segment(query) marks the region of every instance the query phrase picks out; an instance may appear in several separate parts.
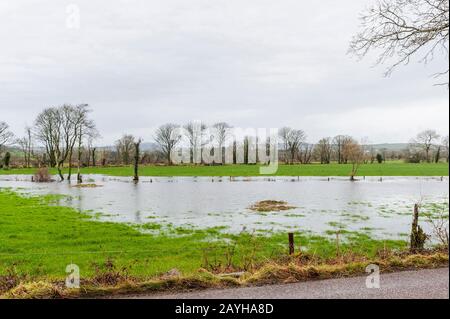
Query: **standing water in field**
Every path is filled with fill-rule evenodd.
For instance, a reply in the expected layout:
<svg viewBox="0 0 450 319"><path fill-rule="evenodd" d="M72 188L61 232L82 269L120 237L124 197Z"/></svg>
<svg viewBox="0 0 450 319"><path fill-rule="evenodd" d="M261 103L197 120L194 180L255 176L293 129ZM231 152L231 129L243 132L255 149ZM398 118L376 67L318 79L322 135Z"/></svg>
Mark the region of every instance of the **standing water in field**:
<svg viewBox="0 0 450 319"><path fill-rule="evenodd" d="M243 230L260 232L298 230L320 234L341 229L363 231L377 238L401 238L409 235L414 203L421 202L423 216L421 222L426 231L431 231L427 219L443 212L448 216L448 178L400 177L372 177L353 182L345 178L301 177L251 177L246 178L214 177L142 177L140 183L132 183L130 178L112 177L92 175L84 177L88 187L76 187L68 182L39 184L30 182L27 176L0 176L0 187L19 188L20 192L32 194L61 194L69 196L60 200L59 204L71 206L81 211L85 211L103 220L141 224L150 223L170 224L174 226L202 228L219 226L230 232L238 232ZM253 204L265 200L284 201L291 209L276 211L257 211L250 209Z"/></svg>

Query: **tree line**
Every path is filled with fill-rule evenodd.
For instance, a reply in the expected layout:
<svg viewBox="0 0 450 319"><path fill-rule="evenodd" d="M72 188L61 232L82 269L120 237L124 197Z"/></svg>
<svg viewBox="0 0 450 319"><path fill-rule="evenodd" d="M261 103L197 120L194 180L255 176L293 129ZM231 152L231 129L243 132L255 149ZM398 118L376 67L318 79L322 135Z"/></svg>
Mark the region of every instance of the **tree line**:
<svg viewBox="0 0 450 319"><path fill-rule="evenodd" d="M7 123L0 121L0 163L3 168L9 168L13 157L13 166L22 167L38 167L45 166L57 168L60 179L65 179L62 168L68 168L67 178L71 179L72 171L76 168L78 180L81 180L80 168L86 166L94 166L142 164L172 164L173 151L178 147L183 137L187 142L187 146L190 150L186 164L202 164L202 153L211 152L207 145L214 144L221 151L233 127L229 124L222 121L209 126L203 123L189 122L184 125L169 123L162 125L156 129L153 140L146 142L153 142L154 148L140 151L141 139L129 134L125 134L115 142L114 147L98 147L95 143L100 136L94 121L90 117L91 110L87 104L70 105L66 104L60 106L47 108L37 115L32 126L26 127L24 136L17 137L11 132ZM302 130L289 127L278 129L279 160L287 164L308 164L314 162L324 164L337 163L341 164L354 163L382 163L387 160L400 159L410 163L449 161L449 147L448 136L441 137L435 130L425 130L412 139L406 149L399 151L390 151L386 149L376 149L368 143L360 142L348 135L339 135L332 137L325 137L314 143L308 142L306 133ZM232 163L254 163L249 159L250 137L244 135L242 141L234 141L234 149L241 142L244 152L243 161L239 161L234 150ZM212 164L220 165L225 163L224 154L220 154ZM183 136L173 134L182 127ZM213 129L214 133L211 137L209 129Z"/></svg>

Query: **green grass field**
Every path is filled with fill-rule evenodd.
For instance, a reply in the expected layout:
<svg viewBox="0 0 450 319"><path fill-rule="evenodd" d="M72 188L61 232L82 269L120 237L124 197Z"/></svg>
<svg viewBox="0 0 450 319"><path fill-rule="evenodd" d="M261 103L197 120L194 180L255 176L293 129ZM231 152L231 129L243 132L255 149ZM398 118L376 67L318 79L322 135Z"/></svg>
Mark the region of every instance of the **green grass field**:
<svg viewBox="0 0 450 319"><path fill-rule="evenodd" d="M259 176L259 166L253 165L227 165L225 166L140 166L140 176ZM358 172L358 176L449 176L449 167L448 163L431 163L411 164L399 162L389 162L381 164L366 164L361 166ZM280 176L349 176L351 169L351 164L336 164L331 164L286 165L280 165L278 170L275 175ZM114 176L133 176L133 169L130 165L121 167L91 167L82 169L82 174L100 174ZM0 174L33 174L36 169L11 169L9 170L0 170ZM56 174L56 170L52 169L51 172Z"/></svg>
<svg viewBox="0 0 450 319"><path fill-rule="evenodd" d="M65 271L67 265L73 263L80 267L82 278L88 278L96 274L96 267L111 259L119 268L126 268L130 275L141 277L151 277L177 267L183 274L190 274L203 267L207 269L221 268L231 262L233 269L244 269L251 263L257 263L281 256L285 256L287 252L287 233L269 233L265 236L258 236L247 233L227 234L215 228L200 230L177 228L169 226L160 232L151 234L140 231L131 225L99 221L94 218L67 207L60 207L53 205L56 196L38 197L23 197L7 189L0 190L0 276L13 270L30 278L61 279L67 275ZM404 248L407 244L403 241L382 241L372 240L367 234L347 232L346 237L348 241L340 247L341 253L350 250L355 254L359 253L365 256L374 256L378 250L385 247L394 248ZM321 236L296 233L296 244L320 258L336 258L336 247L334 241ZM160 229L161 225L148 223L142 229Z"/></svg>

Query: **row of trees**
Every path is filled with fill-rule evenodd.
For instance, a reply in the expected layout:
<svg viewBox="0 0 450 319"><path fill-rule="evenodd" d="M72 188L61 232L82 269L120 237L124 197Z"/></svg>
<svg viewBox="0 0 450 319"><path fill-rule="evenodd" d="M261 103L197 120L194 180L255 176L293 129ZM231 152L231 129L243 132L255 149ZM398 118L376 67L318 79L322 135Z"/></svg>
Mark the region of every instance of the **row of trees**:
<svg viewBox="0 0 450 319"><path fill-rule="evenodd" d="M305 133L301 130L294 129L287 127L285 127L280 130L279 134L283 147L282 153L284 158L284 162L292 164L292 163L297 162L306 164L309 163L313 160L320 162L322 164L329 164L332 162L336 162L340 164L346 164L350 161L351 155L355 145L360 145L362 151L366 156L366 160L369 161L374 162L375 157L371 157L375 149L367 145L363 145L350 136L346 135L338 135L334 137L325 137L321 139L315 144L313 145L307 142Z"/></svg>
<svg viewBox="0 0 450 319"><path fill-rule="evenodd" d="M52 107L44 109L37 117L34 123L33 127L26 127L26 136L16 139L6 123L0 122L0 154L5 145L15 144L20 147L23 153L24 161L25 166L30 166L32 158L37 158L40 163L46 165L57 168L61 180L65 180L62 171L63 167L68 166L68 179L70 179L72 172L74 157L77 161L77 179L81 181L80 169L82 160L83 148L85 144L93 140L99 136L94 121L89 118L90 109L87 104L72 105L67 104L57 107ZM38 152L33 146L33 141L43 148L44 152Z"/></svg>
<svg viewBox="0 0 450 319"><path fill-rule="evenodd" d="M16 139L6 123L0 121L0 159L6 146L15 145L23 155L22 165L27 167L41 165L56 167L61 180L65 179L61 168L68 167L68 178L70 179L73 167L77 166L77 178L81 181L80 166L96 166L99 156L102 165L129 165L133 163L161 163L172 164L172 153L180 144L183 137L187 142L190 151L188 163L202 163L202 153L209 152L206 145L212 143L216 145L222 154L216 157L214 164L226 163L223 149L233 127L227 123L219 122L209 127L201 123L190 122L182 126L171 123L160 126L156 131L154 137L155 148L142 152L138 149L142 141L127 133L115 142L115 147L96 147L94 142L99 135L93 120L89 118L90 110L87 104L71 105L66 104L58 107L47 108L38 115L32 127L26 127L24 136ZM308 143L306 133L302 130L283 126L278 132L279 158L287 164L319 162L325 165L334 162L341 164L360 162L365 163L383 162L388 159L403 159L410 162L437 162L445 158L447 162L449 153L448 136L442 137L434 130L427 130L420 133L411 141L408 148L401 152L375 148L367 143L359 142L349 135L322 138L316 144ZM242 142L244 147L244 163L249 163L249 137L245 135ZM5 154L2 161L5 165L5 160L11 158L10 154ZM237 155L233 153L233 162L237 164ZM181 127L183 136L177 134ZM214 134L209 133L212 127Z"/></svg>
<svg viewBox="0 0 450 319"><path fill-rule="evenodd" d="M158 127L155 133L154 141L158 148L158 154L145 154L147 158L151 157L158 161L164 161L169 164L172 164L172 160L171 155L173 151L179 144L184 137L176 133L182 126L184 135L188 142L190 150L190 154L189 163L196 163L201 162L201 152L196 151L205 146L205 135L208 127L202 123L190 122L183 126L178 125L173 123L169 123ZM125 134L122 138L116 141L115 145L117 158L121 163L126 165L130 163L134 151L135 137L131 135ZM223 122L213 124L215 134L214 139L218 146L222 148L229 133L230 125Z"/></svg>
<svg viewBox="0 0 450 319"><path fill-rule="evenodd" d="M14 138L14 134L9 130L9 127L7 123L0 121L0 157L6 145L8 145L12 142Z"/></svg>
<svg viewBox="0 0 450 319"><path fill-rule="evenodd" d="M61 170L68 161L68 180L71 176L73 163L74 151L77 151L77 180L81 180L80 170L82 151L82 147L86 140L96 138L98 135L94 122L89 117L90 110L87 104L71 105L66 104L59 107L53 107L43 110L36 119L34 125L34 134L37 140L44 146L46 155L48 155L48 162L51 167L56 167L61 180L65 180Z"/></svg>
<svg viewBox="0 0 450 319"><path fill-rule="evenodd" d="M416 162L425 161L429 163L432 162L439 162L444 151L448 162L449 158L449 136L442 137L434 130L426 130L419 133L415 138L411 140L410 145L408 152L409 157L406 159L410 162Z"/></svg>
<svg viewBox="0 0 450 319"><path fill-rule="evenodd" d="M447 136L441 138L434 130L427 130L420 133L413 139L405 150L399 151L390 151L385 148L377 149L367 143L359 142L349 135L338 135L334 137L326 137L319 140L315 145L308 142L306 133L302 130L286 127L279 129L280 160L288 164L298 163L307 164L313 162L319 162L324 165L334 162L341 164L346 164L350 162L355 149L355 145L359 145L363 154L362 161L368 163L381 163L389 159L402 159L409 162L439 162L443 157L448 163L449 148ZM161 126L156 130L155 141L159 148L156 152L147 152L144 158L152 162L161 162L172 163L170 155L180 141L180 138L173 138L174 133L180 126L176 124L170 123ZM193 123L190 122L183 126L191 150L190 155L190 163L197 163L196 158L201 156L195 152L200 144L200 149L205 143L204 133L208 127L204 124L198 124L199 129L195 130ZM116 153L118 157L118 162L124 164L130 164L133 152L134 137L130 135L125 135L116 142ZM216 130L214 136L217 145L222 148L232 126L222 122L211 126ZM224 159L216 164L224 163ZM242 143L246 143L245 137Z"/></svg>

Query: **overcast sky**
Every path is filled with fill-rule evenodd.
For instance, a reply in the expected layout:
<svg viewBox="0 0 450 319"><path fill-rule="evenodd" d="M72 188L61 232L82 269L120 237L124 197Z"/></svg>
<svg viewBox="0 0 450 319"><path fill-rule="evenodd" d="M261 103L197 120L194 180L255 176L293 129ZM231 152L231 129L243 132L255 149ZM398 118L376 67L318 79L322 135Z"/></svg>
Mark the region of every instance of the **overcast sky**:
<svg viewBox="0 0 450 319"><path fill-rule="evenodd" d="M427 65L416 63L400 68L389 78L382 77L385 66L373 67L374 58L360 62L346 54L349 42L357 29L359 13L375 0L332 0L310 1L288 0L125 0L106 1L2 0L0 4L0 121L6 121L17 135L22 135L25 124L31 124L42 108L67 103L89 103L93 110L92 114L103 137L99 144L109 144L126 132L141 136L151 142L154 126L168 122L183 123L193 119L212 123L223 120L240 127L273 127L290 126L303 129L312 143L322 137L345 133L360 138L368 137L371 142L406 142L420 130L432 128L448 135L449 93L446 88L434 86L433 73L447 68L449 57L442 57ZM74 18L78 7L80 13L79 28Z"/></svg>

